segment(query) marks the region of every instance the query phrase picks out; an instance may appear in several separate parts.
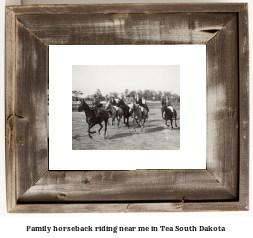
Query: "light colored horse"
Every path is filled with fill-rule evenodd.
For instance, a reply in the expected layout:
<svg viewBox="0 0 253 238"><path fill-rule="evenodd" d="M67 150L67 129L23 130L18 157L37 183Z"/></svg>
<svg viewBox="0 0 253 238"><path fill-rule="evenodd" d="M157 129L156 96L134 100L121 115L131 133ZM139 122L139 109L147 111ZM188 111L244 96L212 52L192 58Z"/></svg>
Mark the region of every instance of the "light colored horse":
<svg viewBox="0 0 253 238"><path fill-rule="evenodd" d="M115 108L109 101L107 104L106 102L105 108L106 110L111 112L111 116L109 113L109 117L113 118L112 119L112 124L113 126L113 122L115 121L115 117L118 121L118 125L117 123L118 127L119 127L120 122L123 115L123 112L121 108L119 107Z"/></svg>
<svg viewBox="0 0 253 238"><path fill-rule="evenodd" d="M141 127L141 132L144 127L144 124L146 120L147 116L148 113L146 108L141 109L141 108L136 105L137 104L131 103L133 104L129 104L129 112L132 113L133 119L133 123L134 129L136 132L135 127L135 122L137 122Z"/></svg>
<svg viewBox="0 0 253 238"><path fill-rule="evenodd" d="M170 126L167 123L168 120L170 120L171 124L171 130L173 130L173 118L175 121L175 127L177 127L177 121L176 123L177 117L177 113L176 109L175 109L171 106L166 107L164 104L162 107L162 114L163 114L162 116L165 121L165 125L168 126Z"/></svg>

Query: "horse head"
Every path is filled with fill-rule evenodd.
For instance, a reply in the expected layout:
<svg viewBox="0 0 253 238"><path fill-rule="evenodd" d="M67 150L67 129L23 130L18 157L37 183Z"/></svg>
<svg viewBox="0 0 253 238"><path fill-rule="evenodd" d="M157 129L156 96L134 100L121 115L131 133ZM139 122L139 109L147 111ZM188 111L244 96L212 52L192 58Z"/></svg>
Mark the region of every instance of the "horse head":
<svg viewBox="0 0 253 238"><path fill-rule="evenodd" d="M83 99L81 99L80 102L78 109L78 112L80 112L84 110L83 107Z"/></svg>
<svg viewBox="0 0 253 238"><path fill-rule="evenodd" d="M80 104L78 108L78 112L80 112L84 110L85 112L87 109L91 110L89 106L88 107L88 103L87 105L86 103L83 98L82 100L81 98L80 103Z"/></svg>
<svg viewBox="0 0 253 238"><path fill-rule="evenodd" d="M107 110L107 111L112 109L112 105L111 102L107 102L105 105L105 110Z"/></svg>
<svg viewBox="0 0 253 238"><path fill-rule="evenodd" d="M110 103L108 102L106 102L105 106L105 110L107 110L109 106Z"/></svg>

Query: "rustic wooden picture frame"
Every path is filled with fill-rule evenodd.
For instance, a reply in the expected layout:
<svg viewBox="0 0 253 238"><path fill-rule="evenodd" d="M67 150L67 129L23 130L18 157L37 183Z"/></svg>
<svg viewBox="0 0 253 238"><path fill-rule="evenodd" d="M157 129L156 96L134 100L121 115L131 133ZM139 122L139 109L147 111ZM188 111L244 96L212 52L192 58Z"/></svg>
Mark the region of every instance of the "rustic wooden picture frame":
<svg viewBox="0 0 253 238"><path fill-rule="evenodd" d="M248 210L249 198L249 56L248 29L248 13L247 4L220 3L210 4L160 4L106 5L60 5L16 6L6 7L6 169L7 191L7 211L17 213L74 212L132 212L211 211ZM48 171L47 97L49 45L68 45L163 44L206 44L207 50L207 170L148 170L126 171Z"/></svg>

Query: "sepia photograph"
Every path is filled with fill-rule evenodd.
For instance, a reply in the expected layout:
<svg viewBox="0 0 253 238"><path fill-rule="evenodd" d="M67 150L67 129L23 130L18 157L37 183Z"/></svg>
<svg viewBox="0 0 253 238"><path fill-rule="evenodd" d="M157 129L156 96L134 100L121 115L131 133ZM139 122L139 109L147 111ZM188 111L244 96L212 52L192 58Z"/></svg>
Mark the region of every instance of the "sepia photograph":
<svg viewBox="0 0 253 238"><path fill-rule="evenodd" d="M180 65L72 65L72 150L180 150Z"/></svg>

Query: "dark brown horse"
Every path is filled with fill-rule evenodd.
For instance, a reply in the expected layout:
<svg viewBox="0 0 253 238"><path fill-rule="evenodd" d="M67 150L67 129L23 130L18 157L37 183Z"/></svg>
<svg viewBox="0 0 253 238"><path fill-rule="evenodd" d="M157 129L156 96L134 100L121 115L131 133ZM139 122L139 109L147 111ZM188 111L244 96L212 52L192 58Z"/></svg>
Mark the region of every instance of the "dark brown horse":
<svg viewBox="0 0 253 238"><path fill-rule="evenodd" d="M162 116L165 121L165 125L168 126L170 126L167 123L168 120L170 120L171 124L171 128L173 131L173 119L175 119L175 127L177 127L177 121L176 123L177 117L177 112L173 107L173 112L172 109L169 108L164 105L162 107Z"/></svg>
<svg viewBox="0 0 253 238"><path fill-rule="evenodd" d="M109 117L109 113L104 110L101 116L97 117L95 117L95 115L94 110L91 109L84 100L84 99L79 100L81 101L80 106L79 104L78 110L79 112L84 111L86 116L86 121L88 124L88 128L87 132L88 132L90 138L92 139L91 133L92 134L96 133L96 131L91 132L90 130L94 125L99 124L100 126L98 132L100 136L100 132L103 127L102 123L104 120L105 124L105 127L104 138L106 138L107 126L108 121Z"/></svg>
<svg viewBox="0 0 253 238"><path fill-rule="evenodd" d="M112 122L112 126L113 124L114 120L115 122L115 117L118 121L118 128L120 123L120 122L123 115L123 112L121 108L119 106L118 110L115 109L111 103L110 101L106 106L106 110L111 112Z"/></svg>
<svg viewBox="0 0 253 238"><path fill-rule="evenodd" d="M133 119L133 123L134 129L136 132L135 127L135 122L137 122L141 127L141 132L144 127L144 124L147 118L148 113L146 107L145 109L144 107L142 112L141 110L136 104L132 104L131 103L129 112L132 113Z"/></svg>
<svg viewBox="0 0 253 238"><path fill-rule="evenodd" d="M130 110L129 106L125 104L125 103L122 99L118 102L118 106L122 109L123 112L124 124L128 126L128 130L129 128L129 118L131 115L132 114L128 111ZM127 124L125 121L127 118Z"/></svg>

